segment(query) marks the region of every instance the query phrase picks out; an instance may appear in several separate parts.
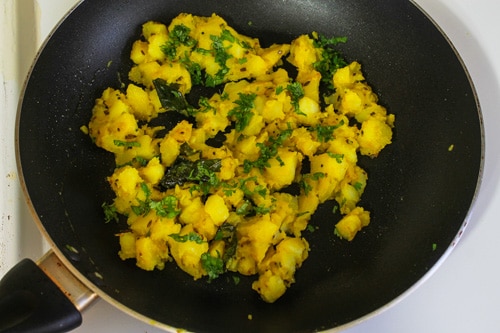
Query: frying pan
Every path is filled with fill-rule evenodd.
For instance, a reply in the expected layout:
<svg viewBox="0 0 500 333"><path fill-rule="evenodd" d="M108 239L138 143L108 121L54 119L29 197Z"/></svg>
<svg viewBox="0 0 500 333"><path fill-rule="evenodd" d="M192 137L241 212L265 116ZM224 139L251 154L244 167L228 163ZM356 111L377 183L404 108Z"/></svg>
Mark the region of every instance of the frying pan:
<svg viewBox="0 0 500 333"><path fill-rule="evenodd" d="M37 223L50 242L56 255L75 277L93 292L127 312L169 330L182 329L200 332L304 332L339 329L390 304L421 281L450 252L466 224L481 179L484 144L481 116L475 91L463 64L448 40L425 14L411 2L399 0L376 1L304 0L267 1L263 0L153 0L143 1L107 0L85 0L75 7L48 39L31 70L20 105L17 123L17 153L22 186ZM167 23L181 11L201 15L219 14L241 33L260 38L263 45L290 41L300 34L317 31L328 36L347 36L348 42L340 47L347 60L361 62L368 81L390 112L397 116L393 142L375 159L361 158L359 163L370 175L361 205L372 212L372 222L350 243L334 236L333 226L340 217L326 204L317 211L311 222L320 231L305 235L311 245L310 256L296 274L296 283L274 304L265 304L250 287L254 278L243 278L236 286L229 275L211 282L195 281L173 264L160 271L148 272L138 269L132 261L121 261L117 255L119 247L115 234L127 228L124 223L104 223L101 203L110 201L113 195L104 180L114 168L113 156L92 144L78 128L88 123L94 101L107 86L119 87L126 79L131 63L128 57L132 43L140 34L142 22L152 20ZM50 292L30 293L29 288L40 284L43 277L32 283L10 272L0 284L0 309L9 308L7 301L23 297L17 304L29 304L34 314L44 302L33 297ZM39 325L48 331L72 330L82 318L71 309L65 322L49 327L39 321L40 316L18 310L17 328ZM33 265L24 262L13 271L28 270L31 278L39 275ZM62 300L58 303L60 313L66 302Z"/></svg>

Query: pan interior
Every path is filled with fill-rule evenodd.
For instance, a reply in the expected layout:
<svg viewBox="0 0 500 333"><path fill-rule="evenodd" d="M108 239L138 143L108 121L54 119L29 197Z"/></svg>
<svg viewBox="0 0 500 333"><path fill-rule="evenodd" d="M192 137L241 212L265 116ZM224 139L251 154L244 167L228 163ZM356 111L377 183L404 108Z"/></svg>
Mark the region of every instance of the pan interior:
<svg viewBox="0 0 500 333"><path fill-rule="evenodd" d="M423 277L445 252L463 225L474 197L480 173L483 141L479 111L473 87L460 60L444 36L411 2L395 0L376 2L361 0L347 2L338 0L284 1L247 0L131 1L109 0L104 7L99 0L85 0L69 15L45 45L35 64L25 90L18 122L18 147L20 164L30 199L43 228L76 269L108 296L136 312L164 324L193 331L290 332L318 331L342 325L370 313L393 300ZM296 282L278 302L266 305L251 289L252 278L243 278L237 286L230 275L211 282L193 280L173 264L160 271L146 272L136 268L133 262L122 262L117 255L119 247L115 234L126 228L123 224L105 223L100 204L113 198L105 179L114 170L113 157L93 145L78 128L88 123L94 101L107 86L118 87L127 77L131 44L140 34L142 23L151 20L167 23L181 11L201 15L219 14L241 33L260 38L263 45L289 41L301 34L316 31L329 36L346 36L349 42L341 48L348 61L360 61L368 81L390 112L396 115L395 138L376 160L362 159L359 164L367 170L370 178L361 205L372 211L372 222L352 243L342 241L333 235L333 226L339 218L328 205L322 206L311 222L322 230L306 236L311 245L310 257L296 275Z"/></svg>

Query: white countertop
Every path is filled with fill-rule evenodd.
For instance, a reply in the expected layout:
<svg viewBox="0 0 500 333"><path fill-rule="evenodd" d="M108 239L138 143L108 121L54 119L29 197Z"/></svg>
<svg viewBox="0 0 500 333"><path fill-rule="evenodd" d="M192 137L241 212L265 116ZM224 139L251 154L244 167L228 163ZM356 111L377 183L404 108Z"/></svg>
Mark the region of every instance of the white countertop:
<svg viewBox="0 0 500 333"><path fill-rule="evenodd" d="M448 257L432 275L417 288L387 309L346 330L347 333L389 333L396 332L415 333L454 332L458 333L481 332L500 332L500 243L496 240L500 232L500 189L499 185L500 167L500 131L496 128L500 121L500 44L498 37L500 30L500 0L415 0L437 23L453 43L466 64L478 93L485 124L486 138L486 159L483 183L467 228L459 243ZM1 46L0 53L1 73L3 84L0 90L1 113L0 130L0 178L1 182L0 199L0 277L23 256L37 260L48 248L28 214L21 193L17 176L14 148L14 126L19 92L37 49L60 18L78 1L74 0L1 0L0 4ZM74 332L80 333L117 332L159 332L161 331L120 312L101 300L84 312L84 324Z"/></svg>

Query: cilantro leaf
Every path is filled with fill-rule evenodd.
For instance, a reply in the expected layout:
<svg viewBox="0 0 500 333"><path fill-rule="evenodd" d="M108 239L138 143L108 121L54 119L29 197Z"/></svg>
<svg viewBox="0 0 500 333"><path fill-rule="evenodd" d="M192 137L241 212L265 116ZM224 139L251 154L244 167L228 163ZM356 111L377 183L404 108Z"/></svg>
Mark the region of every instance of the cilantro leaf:
<svg viewBox="0 0 500 333"><path fill-rule="evenodd" d="M239 93L239 99L234 102L237 106L228 112L229 117L234 117L235 121L235 128L237 132L243 131L250 122L250 121L253 116L252 110L255 106L254 102L256 98L256 94L252 93L247 94Z"/></svg>
<svg viewBox="0 0 500 333"><path fill-rule="evenodd" d="M201 256L201 264L208 274L209 282L219 277L219 275L223 274L225 270L224 263L223 259L219 256L215 257L213 256L209 253L203 253Z"/></svg>

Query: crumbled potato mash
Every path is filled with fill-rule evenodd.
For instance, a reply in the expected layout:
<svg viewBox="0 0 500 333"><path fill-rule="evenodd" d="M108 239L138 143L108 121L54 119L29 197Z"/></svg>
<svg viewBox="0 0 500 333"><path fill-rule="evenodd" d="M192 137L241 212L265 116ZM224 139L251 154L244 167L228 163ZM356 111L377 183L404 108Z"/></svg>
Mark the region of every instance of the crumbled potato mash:
<svg viewBox="0 0 500 333"><path fill-rule="evenodd" d="M130 83L123 89L107 88L96 101L88 128L84 127L96 145L114 154L117 167L107 180L116 195L113 203L104 205L107 220L116 219L119 213L127 218L128 230L118 234L121 260L135 259L138 267L146 270L163 269L166 263L173 261L196 280L206 275L211 280L228 271L259 276L252 286L266 302L275 302L294 282L295 272L308 257L309 245L303 234L319 204L334 199L343 218L335 225L335 234L349 241L370 222L370 213L357 205L366 186L369 175L357 165L358 154L376 157L391 141L395 117L378 104L377 97L365 80L359 62L345 63L332 56L331 45L338 43L313 33L299 36L289 44L275 44L262 48L258 39L239 34L218 15L207 17L180 14L168 25L152 21L143 24L141 37L133 43L130 57L134 64L129 73ZM200 98L197 106L190 105L185 98L195 85L219 88L218 93ZM184 118L172 128L148 123L168 112L180 112ZM286 65L296 67L294 77L285 69Z"/></svg>

